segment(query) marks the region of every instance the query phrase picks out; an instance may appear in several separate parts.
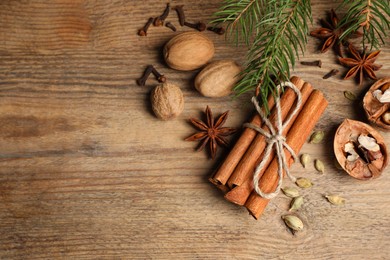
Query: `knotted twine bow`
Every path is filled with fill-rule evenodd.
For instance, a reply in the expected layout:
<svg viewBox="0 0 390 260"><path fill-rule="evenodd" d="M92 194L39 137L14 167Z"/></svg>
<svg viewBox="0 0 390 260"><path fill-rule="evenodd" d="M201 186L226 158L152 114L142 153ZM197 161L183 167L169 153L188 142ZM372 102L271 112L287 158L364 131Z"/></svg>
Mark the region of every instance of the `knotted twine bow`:
<svg viewBox="0 0 390 260"><path fill-rule="evenodd" d="M275 131L275 129L260 107L256 97L252 97L252 102L256 109L262 120L270 130L270 133L251 123L244 124L245 127L251 128L265 136L267 144L262 160L255 170L253 177L253 183L255 191L262 197L266 199L271 199L277 196L281 188L283 180L283 169L290 179L295 182L296 178L290 174L287 163L284 151L284 147L288 150L296 162L297 157L291 147L286 143L286 139L282 134L285 128L290 122L301 106L302 100L300 91L292 82L283 82L277 86L277 94L275 98L275 106L277 115L275 124L277 128ZM259 175L269 158L272 150L275 145L276 154L278 161L278 184L275 191L270 193L266 193L261 190L259 186ZM293 110L286 119L284 123L282 121L280 99L279 95L281 87L288 87L292 89L297 96L297 101Z"/></svg>

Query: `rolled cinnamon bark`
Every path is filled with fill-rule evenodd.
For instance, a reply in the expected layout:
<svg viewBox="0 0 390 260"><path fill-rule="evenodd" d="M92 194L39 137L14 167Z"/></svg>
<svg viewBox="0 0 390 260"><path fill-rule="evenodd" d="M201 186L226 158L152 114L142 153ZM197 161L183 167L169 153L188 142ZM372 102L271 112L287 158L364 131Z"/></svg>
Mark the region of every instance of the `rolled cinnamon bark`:
<svg viewBox="0 0 390 260"><path fill-rule="evenodd" d="M228 191L225 195L225 199L233 203L240 205L244 205L247 200L253 189L253 172L242 185L234 187L232 190ZM283 132L283 136L286 136L300 112L303 108L305 104L313 90L311 84L306 82L303 86L301 91L301 95L302 103L298 113L294 116L290 122L285 128ZM275 150L272 150L269 158L265 164L263 170L260 172L259 177L263 174L273 159L275 154ZM263 157L263 152L255 164L258 165ZM292 108L289 113L291 113L294 107L293 105Z"/></svg>
<svg viewBox="0 0 390 260"><path fill-rule="evenodd" d="M327 107L328 103L320 90L314 90L293 124L286 137L286 142L297 155L313 129L315 125ZM262 176L259 182L259 186L262 191L268 193L272 192L276 189L278 181L278 165L277 158L274 158ZM254 218L258 219L268 204L269 200L261 197L253 190L251 194L246 202L245 206ZM289 168L293 161L293 159L290 153L285 149L284 149Z"/></svg>
<svg viewBox="0 0 390 260"><path fill-rule="evenodd" d="M264 136L258 133L247 150L244 155L239 162L237 166L231 175L227 183L230 188L233 188L237 186L241 186L253 173L257 161L258 161L266 146L266 140ZM282 120L285 120L291 107L294 103L296 99L296 94L292 89L288 88L284 93L280 99ZM304 84L303 80L297 77L293 77L291 81L300 91ZM270 122L274 125L277 117L276 109L274 108L271 113L269 117ZM269 131L268 127L264 125L262 128L267 131Z"/></svg>

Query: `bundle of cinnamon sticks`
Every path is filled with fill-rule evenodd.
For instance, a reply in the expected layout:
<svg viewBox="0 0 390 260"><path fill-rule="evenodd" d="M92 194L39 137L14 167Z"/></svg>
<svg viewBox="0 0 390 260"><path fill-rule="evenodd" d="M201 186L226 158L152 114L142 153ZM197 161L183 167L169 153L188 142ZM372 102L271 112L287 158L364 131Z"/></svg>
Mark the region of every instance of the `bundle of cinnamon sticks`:
<svg viewBox="0 0 390 260"><path fill-rule="evenodd" d="M245 206L254 218L258 219L264 211L269 201L268 199L263 198L257 194L253 187L253 173L258 164L262 161L267 142L266 137L251 128L245 128L237 142L221 165L214 174L210 177L210 181L223 191L225 192L225 199L238 205ZM292 77L291 82L300 90L301 94L302 104L299 109L288 125L284 129L283 136L286 136L286 142L297 155L319 119L327 107L328 103L322 92L313 88L310 83L304 81L297 77ZM278 181L278 162L274 151L272 151L260 174L259 186L262 191L268 193L275 191ZM287 88L280 98L280 108L283 122L292 111L297 100L297 96L292 89ZM269 120L275 127L277 116L274 99L271 96L268 101L268 106L270 109ZM269 131L268 127L262 122L260 116L256 113L251 120L250 123L258 126L266 131ZM288 167L290 167L294 160L291 154L284 148L286 156Z"/></svg>

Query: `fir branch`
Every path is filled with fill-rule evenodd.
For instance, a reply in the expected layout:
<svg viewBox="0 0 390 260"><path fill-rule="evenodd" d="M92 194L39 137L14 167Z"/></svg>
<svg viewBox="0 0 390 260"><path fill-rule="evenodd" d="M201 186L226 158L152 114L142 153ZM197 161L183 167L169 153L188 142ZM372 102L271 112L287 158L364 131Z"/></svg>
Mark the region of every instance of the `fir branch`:
<svg viewBox="0 0 390 260"><path fill-rule="evenodd" d="M367 44L371 45L371 48L377 49L386 42L384 40L387 36L387 32L390 28L390 0L343 0L343 2L339 8L347 7L347 13L341 21L338 27L345 27L344 33L340 36L340 40L344 39L361 28L363 29L363 47Z"/></svg>
<svg viewBox="0 0 390 260"><path fill-rule="evenodd" d="M310 0L268 0L264 14L256 26L258 31L248 53L246 67L242 74L242 78L234 89L237 95L254 89L259 90L260 98L264 107L268 110L267 105L267 98L270 93L275 94L276 86L279 82L289 80L290 74L290 63L293 68L295 64L295 57L299 57L299 51L303 51L307 42L308 26L308 20L311 20L311 7Z"/></svg>
<svg viewBox="0 0 390 260"><path fill-rule="evenodd" d="M225 0L222 5L219 11L214 14L217 18L211 22L216 24L223 23L227 23L227 31L230 36L234 38L235 43L237 44L243 41L249 46L252 37L256 30L256 25L262 14L262 7L265 0Z"/></svg>

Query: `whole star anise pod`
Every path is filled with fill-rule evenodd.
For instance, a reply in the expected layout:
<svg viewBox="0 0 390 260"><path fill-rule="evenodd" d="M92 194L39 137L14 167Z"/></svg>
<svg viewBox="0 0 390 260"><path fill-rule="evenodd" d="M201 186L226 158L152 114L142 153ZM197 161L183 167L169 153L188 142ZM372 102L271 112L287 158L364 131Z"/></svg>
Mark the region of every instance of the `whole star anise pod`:
<svg viewBox="0 0 390 260"><path fill-rule="evenodd" d="M322 27L318 29L311 31L310 34L311 36L322 39L326 39L321 49L321 52L324 53L334 46L336 43L337 45L337 50L340 55L341 51L341 48L342 44L339 40L339 36L342 34L343 30L339 27L338 29L339 19L337 15L333 9L332 9L330 13L330 22L326 21L328 20L321 19Z"/></svg>
<svg viewBox="0 0 390 260"><path fill-rule="evenodd" d="M228 143L224 137L232 134L236 132L236 128L223 127L221 126L225 123L228 116L228 110L221 115L214 121L214 119L210 108L207 106L205 111L206 115L207 122L206 123L200 120L193 118L188 119L194 126L200 130L200 132L194 134L185 139L187 141L201 141L200 146L196 149L199 151L201 150L209 143L211 157L214 159L216 154L217 148L217 144L227 146Z"/></svg>
<svg viewBox="0 0 390 260"><path fill-rule="evenodd" d="M336 47L336 51L338 55L342 56L342 46L347 44L347 41L340 41L339 38L344 31L344 27L339 27L340 20L337 15L333 9L331 9L329 17L329 21L322 19L320 20L323 27L317 29L310 32L311 36L321 39L326 39L321 49L321 52L324 53L334 46ZM350 34L349 38L357 38L362 36L362 32L357 31Z"/></svg>
<svg viewBox="0 0 390 260"><path fill-rule="evenodd" d="M373 52L368 55L365 50L361 55L351 43L348 47L350 54L353 56L350 58L339 58L340 63L350 68L346 75L345 75L344 79L348 79L355 76L359 73L359 86L362 82L365 74L370 78L376 80L376 76L374 72L380 69L383 66L375 64L374 63L378 56L380 52L379 50Z"/></svg>

